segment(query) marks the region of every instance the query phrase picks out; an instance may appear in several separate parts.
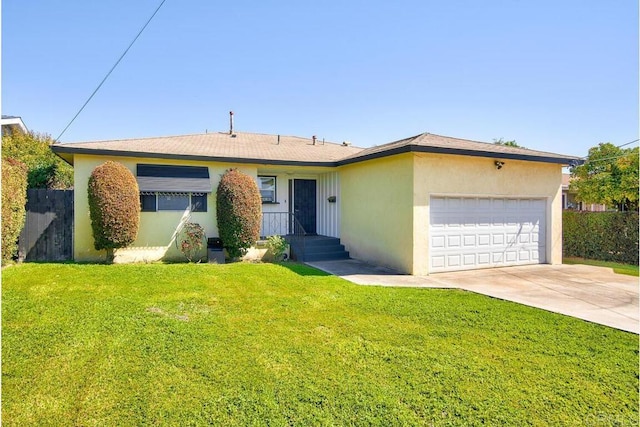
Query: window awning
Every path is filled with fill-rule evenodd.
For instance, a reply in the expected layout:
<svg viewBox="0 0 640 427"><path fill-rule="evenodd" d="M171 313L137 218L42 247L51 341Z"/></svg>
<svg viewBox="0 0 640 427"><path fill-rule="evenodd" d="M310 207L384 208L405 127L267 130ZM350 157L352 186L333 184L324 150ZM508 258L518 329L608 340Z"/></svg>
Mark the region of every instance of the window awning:
<svg viewBox="0 0 640 427"><path fill-rule="evenodd" d="M212 187L209 178L186 178L164 177L142 177L138 176L137 179L140 192L173 192L196 193L212 193Z"/></svg>
<svg viewBox="0 0 640 427"><path fill-rule="evenodd" d="M137 164L137 180L140 192L170 192L193 193L212 193L212 187L209 176L208 167L182 166L141 164Z"/></svg>

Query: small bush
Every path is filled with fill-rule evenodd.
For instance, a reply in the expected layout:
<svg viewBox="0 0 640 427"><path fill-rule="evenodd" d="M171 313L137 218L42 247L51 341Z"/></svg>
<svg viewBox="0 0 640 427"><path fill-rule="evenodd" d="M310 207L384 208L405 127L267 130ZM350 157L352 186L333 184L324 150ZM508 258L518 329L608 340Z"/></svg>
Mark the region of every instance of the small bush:
<svg viewBox="0 0 640 427"><path fill-rule="evenodd" d="M2 249L2 264L13 259L17 252L17 241L24 224L26 213L27 169L24 164L16 160L8 158L2 158L2 178L1 201L2 205L1 214L1 221L2 233L1 237Z"/></svg>
<svg viewBox="0 0 640 427"><path fill-rule="evenodd" d="M273 255L274 261L280 261L282 260L288 245L285 239L278 235L268 236L266 245L270 253Z"/></svg>
<svg viewBox="0 0 640 427"><path fill-rule="evenodd" d="M587 212L563 211L563 255L567 257L578 257L595 260L619 262L627 264L638 265L639 235L638 223L639 219L638 212Z"/></svg>
<svg viewBox="0 0 640 427"><path fill-rule="evenodd" d="M180 238L175 241L179 243L179 248L185 257L190 262L199 261L203 258L202 251L204 246L205 234L203 227L196 223L188 222L184 224L180 233Z"/></svg>
<svg viewBox="0 0 640 427"><path fill-rule="evenodd" d="M223 175L217 189L216 200L217 221L219 233L229 257L233 259L243 256L248 248L254 245L259 237L262 212L261 198L257 184L253 178L235 169L230 169Z"/></svg>
<svg viewBox="0 0 640 427"><path fill-rule="evenodd" d="M126 247L135 241L139 227L140 210L139 191L136 179L130 171L121 164L112 161L108 161L94 169L89 179L88 196L91 221L95 250L107 250L107 262L113 262L114 249Z"/></svg>

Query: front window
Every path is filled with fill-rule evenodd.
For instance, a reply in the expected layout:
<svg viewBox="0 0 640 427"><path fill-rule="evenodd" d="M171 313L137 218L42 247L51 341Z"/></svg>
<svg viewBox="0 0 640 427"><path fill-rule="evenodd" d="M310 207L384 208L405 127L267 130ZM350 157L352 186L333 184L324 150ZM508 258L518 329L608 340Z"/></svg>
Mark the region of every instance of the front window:
<svg viewBox="0 0 640 427"><path fill-rule="evenodd" d="M207 193L189 193L167 192L140 192L141 212L171 211L183 211L189 209L193 212L207 212Z"/></svg>
<svg viewBox="0 0 640 427"><path fill-rule="evenodd" d="M259 176L258 179L259 187L261 198L263 203L276 203L276 176Z"/></svg>
<svg viewBox="0 0 640 427"><path fill-rule="evenodd" d="M174 210L183 211L190 207L190 199L189 194L181 193L158 193L158 210Z"/></svg>

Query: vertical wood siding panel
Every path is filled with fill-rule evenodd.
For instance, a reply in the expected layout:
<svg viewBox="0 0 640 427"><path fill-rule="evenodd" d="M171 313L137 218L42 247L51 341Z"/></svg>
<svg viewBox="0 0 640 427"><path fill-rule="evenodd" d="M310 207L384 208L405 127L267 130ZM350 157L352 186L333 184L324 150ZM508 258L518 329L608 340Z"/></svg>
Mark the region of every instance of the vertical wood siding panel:
<svg viewBox="0 0 640 427"><path fill-rule="evenodd" d="M317 233L333 237L340 237L339 222L339 206L340 202L339 185L339 176L337 172L324 174L319 177L319 194L318 198L319 206L318 210L319 218L319 232ZM327 199L331 196L335 196L337 200L336 203L329 203Z"/></svg>

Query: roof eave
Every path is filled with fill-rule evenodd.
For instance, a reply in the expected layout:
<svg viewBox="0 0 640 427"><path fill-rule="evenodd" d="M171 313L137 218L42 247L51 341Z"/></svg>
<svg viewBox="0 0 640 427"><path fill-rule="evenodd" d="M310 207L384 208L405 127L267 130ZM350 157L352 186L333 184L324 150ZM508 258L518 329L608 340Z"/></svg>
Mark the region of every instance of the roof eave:
<svg viewBox="0 0 640 427"><path fill-rule="evenodd" d="M348 158L337 162L339 166L351 164L360 162L409 152L422 153L444 154L461 155L499 159L506 159L527 161L531 161L569 165L575 163L580 164L584 162L580 158L549 156L531 155L515 153L509 153L486 151L481 151L439 147L435 147L412 145L406 145L400 147L355 157Z"/></svg>
<svg viewBox="0 0 640 427"><path fill-rule="evenodd" d="M333 167L337 166L337 161L304 161L269 159L263 159L236 157L228 157L210 156L143 152L114 150L94 149L70 147L57 146L52 146L53 151L59 156L67 161L67 158L71 158L71 165L75 154L99 155L107 156L124 157L156 158L159 159L184 160L207 161L227 163L258 164L263 165L296 166L323 167Z"/></svg>
<svg viewBox="0 0 640 427"><path fill-rule="evenodd" d="M499 159L505 159L551 163L565 165L583 164L584 160L572 157L547 156L485 151L468 150L462 149L413 145L406 145L390 149L335 161L300 161L290 160L211 156L140 152L115 150L94 149L75 147L67 147L60 145L53 145L52 150L59 156L73 166L73 156L77 154L100 155L124 157L159 158L163 159L209 161L228 163L237 163L287 166L333 167L346 165L410 152L423 153L461 155Z"/></svg>
<svg viewBox="0 0 640 427"><path fill-rule="evenodd" d="M55 154L67 163L72 166L74 165L73 152L72 152L60 150L58 149L63 147L55 145L50 146L50 147L54 154Z"/></svg>

